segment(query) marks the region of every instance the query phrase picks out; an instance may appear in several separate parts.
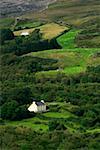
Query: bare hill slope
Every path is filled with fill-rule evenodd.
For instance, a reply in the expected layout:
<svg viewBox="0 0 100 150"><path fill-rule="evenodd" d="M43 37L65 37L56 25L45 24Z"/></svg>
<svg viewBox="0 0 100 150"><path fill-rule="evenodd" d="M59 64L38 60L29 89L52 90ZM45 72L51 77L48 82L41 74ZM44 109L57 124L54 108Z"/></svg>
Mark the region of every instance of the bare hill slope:
<svg viewBox="0 0 100 150"><path fill-rule="evenodd" d="M92 21L96 19L97 20L99 20L100 18L100 0L57 0L56 3L53 4L49 6L49 8L42 12L38 13L34 15L35 14L31 14L29 17L33 16L39 18L47 20L60 21L60 22L62 21L66 22L70 24L75 24L73 25L79 26L84 23L88 22L88 21L92 20Z"/></svg>
<svg viewBox="0 0 100 150"><path fill-rule="evenodd" d="M49 4L53 2L54 1L56 0L1 0L0 3L0 8L1 16L15 15L22 14L26 12L33 11L41 10L45 9L48 5Z"/></svg>

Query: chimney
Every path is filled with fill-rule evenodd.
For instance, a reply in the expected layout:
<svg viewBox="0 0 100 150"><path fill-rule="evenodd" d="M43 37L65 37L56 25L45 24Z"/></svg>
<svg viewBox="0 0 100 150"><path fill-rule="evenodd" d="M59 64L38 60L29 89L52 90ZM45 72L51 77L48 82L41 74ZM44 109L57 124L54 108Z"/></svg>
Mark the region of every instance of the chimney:
<svg viewBox="0 0 100 150"><path fill-rule="evenodd" d="M42 103L44 103L44 100L41 100Z"/></svg>

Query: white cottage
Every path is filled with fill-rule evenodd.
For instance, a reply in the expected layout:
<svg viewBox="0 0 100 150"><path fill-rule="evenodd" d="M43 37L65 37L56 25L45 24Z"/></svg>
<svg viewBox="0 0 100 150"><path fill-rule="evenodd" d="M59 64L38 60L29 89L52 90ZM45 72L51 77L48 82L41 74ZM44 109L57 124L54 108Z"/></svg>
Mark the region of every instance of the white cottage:
<svg viewBox="0 0 100 150"><path fill-rule="evenodd" d="M29 106L28 110L31 112L35 112L36 113L41 112L45 112L46 110L46 105L43 100L40 102L33 101L33 103Z"/></svg>

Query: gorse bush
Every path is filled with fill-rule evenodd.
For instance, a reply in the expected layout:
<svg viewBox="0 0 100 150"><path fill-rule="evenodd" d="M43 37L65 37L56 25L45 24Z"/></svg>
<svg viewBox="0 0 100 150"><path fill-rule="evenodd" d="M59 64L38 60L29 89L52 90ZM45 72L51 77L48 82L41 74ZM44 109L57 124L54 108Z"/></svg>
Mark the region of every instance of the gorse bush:
<svg viewBox="0 0 100 150"><path fill-rule="evenodd" d="M7 150L13 149L12 150L16 149L33 150L31 149L40 150L46 150L44 149L52 150L58 150L56 149L64 150L68 150L75 149L73 150L82 149L87 149L98 150L98 147L100 147L99 141L100 135L97 133L92 134L88 133L89 134L83 133L71 133L66 130L63 131L63 130L60 131L56 130L52 132L41 133L41 134L37 132L34 132L32 129L24 127L12 127L6 126L2 128L0 128L0 133L2 146L2 150L7 148ZM2 136L3 134L3 138ZM20 139L20 143L19 141Z"/></svg>
<svg viewBox="0 0 100 150"><path fill-rule="evenodd" d="M1 99L2 111L4 111L5 113L3 113L2 118L8 119L12 120L14 114L10 114L9 117L6 114L6 111L11 109L11 113L13 111L9 104L10 103L14 101L18 104L18 108L15 112L16 116L15 119L26 118L27 115L23 115L19 116L17 112L22 112L26 110L26 105L31 103L32 101L32 97L33 97L38 100L44 99L45 100L51 102L55 101L58 102L69 102L74 105L76 105L80 107L80 109L73 110L72 113L76 114L79 118L80 117L88 118L87 114L86 116L87 105L89 106L88 109L90 109L92 104L93 105L98 105L99 101L99 83L100 79L99 75L100 71L100 66L92 67L88 67L86 73L81 74L72 76L68 76L63 73L58 73L52 77L50 76L39 75L39 73L37 77L36 73L39 71L47 71L50 69L54 70L58 68L57 64L57 60L51 59L47 59L35 57L26 56L24 57L19 57L15 55L11 54L2 55L2 66L1 71L2 69L1 78L0 76L2 83L1 88L2 86ZM51 111L58 111L60 107L56 107L56 109L52 107ZM96 124L99 120L95 118L95 122ZM92 116L91 117L91 121L93 121L94 120ZM96 113L97 117L99 113L97 109L97 115ZM83 120L86 122L87 120L88 119ZM87 125L85 124L83 123L83 125ZM27 87L26 85L27 82ZM97 106L96 109L98 108Z"/></svg>

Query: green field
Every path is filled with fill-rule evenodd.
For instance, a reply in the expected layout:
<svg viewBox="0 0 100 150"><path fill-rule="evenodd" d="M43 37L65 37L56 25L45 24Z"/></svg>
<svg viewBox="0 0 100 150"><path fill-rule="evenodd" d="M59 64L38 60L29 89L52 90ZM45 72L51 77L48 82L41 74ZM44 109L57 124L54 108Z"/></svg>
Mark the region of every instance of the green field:
<svg viewBox="0 0 100 150"><path fill-rule="evenodd" d="M48 111L50 112L36 114L33 118L25 119L24 119L20 121L5 121L5 126L10 126L22 128L22 127L31 128L33 131L44 132L42 133L47 132L49 131L49 122L55 119L56 120L61 121L61 120L65 121L63 120L67 121L64 123L66 128L72 133L78 133L80 130L82 133L83 129L86 133L100 133L100 129L99 128L97 129L87 129L83 128L83 127L75 114L71 113L72 109L74 109L78 106L73 105L69 103L59 102L49 102L46 104L50 107L48 108L52 108L52 107L56 109L57 105L58 106L60 107L59 112L57 111L52 112ZM76 121L73 121L73 119L76 119Z"/></svg>
<svg viewBox="0 0 100 150"><path fill-rule="evenodd" d="M75 38L77 35L79 31L77 30L72 30L69 32L64 34L57 39L58 43L64 48L71 49L77 47L77 44L76 46L74 39L75 41Z"/></svg>
<svg viewBox="0 0 100 150"><path fill-rule="evenodd" d="M63 72L67 74L76 74L85 71L88 65L95 65L99 63L100 61L100 60L98 57L96 61L92 56L97 52L99 52L100 49L98 48L78 48L76 44L75 43L75 38L77 35L79 31L80 30L70 30L70 31L64 34L57 38L58 43L62 46L62 49L60 51L59 49L55 50L47 50L40 52L33 52L26 55L31 56L40 56L42 58L52 58L58 60L57 64L56 64L58 67L60 72ZM53 70L55 71L44 71L40 73L39 72L36 74L41 74L41 73L45 75L51 73L49 74L54 74L59 71L57 70Z"/></svg>
<svg viewBox="0 0 100 150"><path fill-rule="evenodd" d="M25 119L20 121L8 121L4 124L10 126L22 126L26 127L31 128L36 131L41 131L43 132L48 131L49 127L48 128L48 124L51 118L52 119L66 119L72 117L74 117L74 115L68 111L63 109L65 108L63 107L67 106L67 107L70 111L72 107L74 107L73 105L69 104L66 103L66 104L59 102L61 103L57 102L59 103L52 102L54 103L49 103L47 104L51 109L52 105L56 107L55 105L57 105L61 107L61 111L60 109L61 112L47 112L42 114L40 113L41 114L36 114L35 117L29 119Z"/></svg>
<svg viewBox="0 0 100 150"><path fill-rule="evenodd" d="M25 20L27 21L22 21L18 22L14 28L14 29L23 28L33 28L41 26L43 24L39 21L36 21L32 20L34 21L29 20Z"/></svg>
<svg viewBox="0 0 100 150"><path fill-rule="evenodd" d="M44 132L48 130L48 120L39 119L38 117L36 117L29 119L25 119L21 121L14 121L6 122L6 125L13 126L22 126L26 127L31 128L36 131L42 130L40 131Z"/></svg>
<svg viewBox="0 0 100 150"><path fill-rule="evenodd" d="M77 117L72 113L70 112L72 108L77 107L73 105L68 103L58 102L53 102L51 103L47 103L47 104L51 109L52 107L53 106L56 110L57 105L58 106L60 107L59 111L61 112L54 111L56 112L52 112L48 111L50 112L36 114L33 118L21 120L22 121L7 121L5 122L5 126L26 127L30 128L35 131L46 132L49 130L49 124L50 120L54 120L55 119L59 120L60 118L60 120L63 119L67 119L73 117ZM66 122L68 123L64 125L72 132L77 132L77 131L80 126L79 122L73 123L70 124L70 120L69 122Z"/></svg>
<svg viewBox="0 0 100 150"><path fill-rule="evenodd" d="M100 9L100 4L98 0L91 0L91 2L88 0L84 1L76 0L57 0L57 1L49 6L49 8L44 11L39 13L34 13L26 14L22 17L34 18L38 20L52 21L55 22L71 26L72 28L74 27L78 27L76 28L84 30L86 29L87 31L88 32L83 35L92 35L92 36L87 36L81 40L80 39L79 44L85 47L89 46L90 47L100 47L100 36L99 32L100 24L100 17L99 13ZM93 36L92 34L93 32L95 35L96 31L99 35L97 37ZM90 31L88 30L92 30L91 34Z"/></svg>
<svg viewBox="0 0 100 150"><path fill-rule="evenodd" d="M45 113L44 116L52 118L67 118L73 116L71 113L67 112L47 112L49 113Z"/></svg>

